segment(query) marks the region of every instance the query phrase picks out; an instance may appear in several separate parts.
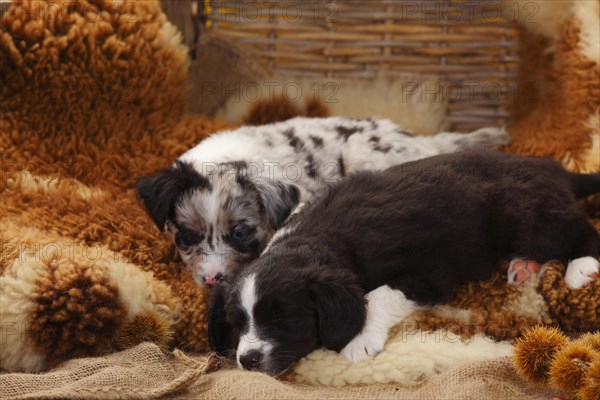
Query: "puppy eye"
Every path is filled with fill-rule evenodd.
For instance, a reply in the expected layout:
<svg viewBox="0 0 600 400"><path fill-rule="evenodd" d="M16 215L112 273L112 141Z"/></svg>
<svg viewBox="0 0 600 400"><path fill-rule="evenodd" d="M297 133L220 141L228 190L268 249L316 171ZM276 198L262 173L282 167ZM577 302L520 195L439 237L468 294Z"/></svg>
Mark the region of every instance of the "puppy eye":
<svg viewBox="0 0 600 400"><path fill-rule="evenodd" d="M285 314L281 313L273 313L271 317L271 321L274 323L278 323L282 322L286 320L286 318Z"/></svg>
<svg viewBox="0 0 600 400"><path fill-rule="evenodd" d="M239 227L235 227L232 231L231 236L234 240L239 241L244 240L248 235L249 231L247 227L243 226L237 226Z"/></svg>
<svg viewBox="0 0 600 400"><path fill-rule="evenodd" d="M272 305L272 307L270 311L270 315L271 321L276 322L280 322L286 319L287 314L285 310L281 305L277 303Z"/></svg>
<svg viewBox="0 0 600 400"><path fill-rule="evenodd" d="M202 240L202 236L195 232L186 228L185 230L180 231L176 234L175 241L178 246L191 246L200 243Z"/></svg>

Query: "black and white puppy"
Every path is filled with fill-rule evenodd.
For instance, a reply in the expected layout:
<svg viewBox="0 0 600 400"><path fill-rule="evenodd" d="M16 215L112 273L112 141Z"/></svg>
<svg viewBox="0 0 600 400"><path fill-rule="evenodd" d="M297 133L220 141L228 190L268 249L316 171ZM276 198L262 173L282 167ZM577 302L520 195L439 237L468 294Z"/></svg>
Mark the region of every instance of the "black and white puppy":
<svg viewBox="0 0 600 400"><path fill-rule="evenodd" d="M239 367L276 374L318 347L339 351L351 361L361 361L382 351L389 329L417 308L445 302L457 286L469 281L489 278L501 261L519 257L544 262L555 259L568 261L565 282L571 290L593 282L599 269L600 235L576 203L576 199L600 191L600 173L588 175L569 173L552 159L487 152L465 152L438 156L390 168L382 172L360 172L346 179L318 199L284 230L279 231L265 252L239 274L229 287L215 292L209 318L210 342L219 353L236 348Z"/></svg>
<svg viewBox="0 0 600 400"><path fill-rule="evenodd" d="M284 122L256 127L243 127L236 130L216 133L185 153L170 167L151 177L141 179L137 187L138 195L157 227L170 232L182 258L198 283L217 284L239 268L257 257L300 200L308 201L330 184L339 180L349 173L360 170L382 170L394 165L434 155L479 147L491 148L509 142L505 130L497 128L484 128L469 134L445 133L426 137L413 135L388 120L360 120L338 117L326 118L295 118Z"/></svg>

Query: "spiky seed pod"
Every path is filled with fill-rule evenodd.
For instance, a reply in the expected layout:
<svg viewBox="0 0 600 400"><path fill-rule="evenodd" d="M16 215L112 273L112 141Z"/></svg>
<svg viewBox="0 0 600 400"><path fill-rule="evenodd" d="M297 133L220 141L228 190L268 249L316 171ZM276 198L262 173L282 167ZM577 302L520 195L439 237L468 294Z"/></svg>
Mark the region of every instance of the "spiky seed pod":
<svg viewBox="0 0 600 400"><path fill-rule="evenodd" d="M583 400L600 400L600 353L590 365L587 371L583 387L578 391L577 396Z"/></svg>
<svg viewBox="0 0 600 400"><path fill-rule="evenodd" d="M514 362L515 368L520 375L531 382L538 383L547 383L550 366L555 355L562 347L568 343L568 339L560 330L556 328L535 327L525 332L516 343L514 357Z"/></svg>
<svg viewBox="0 0 600 400"><path fill-rule="evenodd" d="M600 353L600 332L595 332L593 333L587 333L581 336L581 338L577 341L579 341L586 344L590 346L596 351Z"/></svg>
<svg viewBox="0 0 600 400"><path fill-rule="evenodd" d="M170 324L164 317L154 312L150 312L145 314L137 315L129 322L125 324L119 333L118 338L118 345L122 348L129 348L146 341L153 342L164 350L167 350L173 335Z"/></svg>
<svg viewBox="0 0 600 400"><path fill-rule="evenodd" d="M557 352L551 364L549 371L551 385L558 389L567 391L574 394L580 390L584 385L584 381L588 370L593 360L600 355L589 345L577 341L568 344L561 350Z"/></svg>

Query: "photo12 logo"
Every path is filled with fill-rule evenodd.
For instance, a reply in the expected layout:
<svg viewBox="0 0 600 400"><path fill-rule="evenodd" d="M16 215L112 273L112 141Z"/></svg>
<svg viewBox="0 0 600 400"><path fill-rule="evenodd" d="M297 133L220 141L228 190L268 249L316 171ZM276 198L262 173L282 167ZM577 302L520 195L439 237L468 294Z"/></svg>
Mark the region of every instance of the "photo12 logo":
<svg viewBox="0 0 600 400"><path fill-rule="evenodd" d="M340 101L338 97L339 87L336 82L328 81L301 82L291 81L267 81L229 84L222 82L206 81L201 83L201 99L205 102L212 98L217 97L221 103L225 101L232 101L236 103L255 103L259 101L273 101L274 99L281 98L291 103L298 103L310 99L319 100L324 103L337 103Z"/></svg>

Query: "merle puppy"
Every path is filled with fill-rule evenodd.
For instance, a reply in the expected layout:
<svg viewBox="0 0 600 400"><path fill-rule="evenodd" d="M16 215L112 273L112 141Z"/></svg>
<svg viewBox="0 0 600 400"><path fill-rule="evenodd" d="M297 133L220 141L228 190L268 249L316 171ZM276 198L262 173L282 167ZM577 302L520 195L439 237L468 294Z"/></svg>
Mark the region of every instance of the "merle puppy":
<svg viewBox="0 0 600 400"><path fill-rule="evenodd" d="M224 280L241 266L256 258L299 201L308 201L330 184L357 170L381 170L397 164L439 154L480 147L490 148L509 142L505 130L497 128L483 128L469 134L447 132L432 136L415 136L390 121L384 120L360 120L338 117L325 118L295 118L284 122L215 133L185 153L171 166L153 176L141 179L137 187L138 196L158 228L170 232L182 258L198 284L215 285Z"/></svg>
<svg viewBox="0 0 600 400"><path fill-rule="evenodd" d="M588 175L569 173L551 159L487 152L467 152L438 156L390 168L383 172L359 172L328 191L284 230L279 231L263 254L239 274L230 286L215 291L209 316L209 334L212 346L221 353L236 348L239 367L276 374L318 347L339 351L352 361L359 361L382 351L389 329L417 308L447 301L453 290L464 282L489 278L501 261L521 257L543 262L556 258L568 262L565 280L569 289L577 289L593 281L599 269L600 238L595 228L576 204L576 199L600 191L600 174Z"/></svg>

